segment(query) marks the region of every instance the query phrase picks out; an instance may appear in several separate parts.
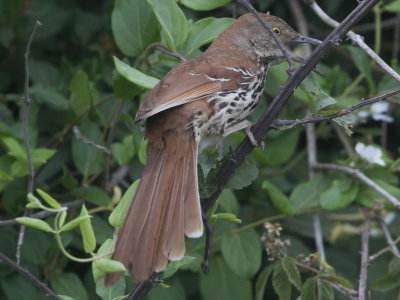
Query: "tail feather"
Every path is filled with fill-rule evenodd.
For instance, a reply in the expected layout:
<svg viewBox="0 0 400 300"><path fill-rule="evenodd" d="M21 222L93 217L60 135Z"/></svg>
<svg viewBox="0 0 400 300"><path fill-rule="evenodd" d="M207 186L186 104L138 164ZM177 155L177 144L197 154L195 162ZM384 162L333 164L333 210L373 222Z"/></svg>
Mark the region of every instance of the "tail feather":
<svg viewBox="0 0 400 300"><path fill-rule="evenodd" d="M113 256L113 259L122 262L130 271L133 278L137 281L144 281L154 272L158 272L164 270L169 260L178 260L183 257L185 250L185 243L184 236L200 236L202 231L202 223L197 181L197 143L191 135L184 135L173 132L167 132L162 139L163 143L162 147L149 136L148 161L143 173L142 178L123 226L119 233ZM110 286L119 279L122 272L106 274L106 285Z"/></svg>

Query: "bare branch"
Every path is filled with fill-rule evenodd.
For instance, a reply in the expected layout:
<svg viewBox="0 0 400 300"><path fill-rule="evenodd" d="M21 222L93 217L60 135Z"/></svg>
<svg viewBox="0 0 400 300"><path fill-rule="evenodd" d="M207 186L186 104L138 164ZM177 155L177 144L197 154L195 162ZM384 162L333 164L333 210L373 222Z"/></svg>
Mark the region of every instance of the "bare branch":
<svg viewBox="0 0 400 300"><path fill-rule="evenodd" d="M369 261L373 261L374 260L385 253L391 251L391 246L387 246L389 247L386 247L380 250L369 257ZM393 241L394 246L395 245L400 242L400 237L397 237L399 238L395 238L397 239Z"/></svg>
<svg viewBox="0 0 400 300"><path fill-rule="evenodd" d="M17 263L13 261L4 254L0 252L0 263L3 263L9 266L18 272L26 278L36 286L43 291L46 296L57 300L62 300L59 296L52 291L46 284L42 282L37 278L27 269L22 267Z"/></svg>
<svg viewBox="0 0 400 300"><path fill-rule="evenodd" d="M320 116L312 117L300 120L276 120L273 125L274 128L285 126L296 125L300 125L310 123L315 123L323 121L330 120L341 117L367 105L384 100L390 97L395 95L400 94L400 89L396 89L379 96L364 100L357 104L343 109L339 112L335 114L324 116Z"/></svg>
<svg viewBox="0 0 400 300"><path fill-rule="evenodd" d="M28 177L28 182L27 193L33 192L34 181L35 177L35 170L33 165L32 156L32 152L30 144L30 127L29 122L30 118L30 108L29 110L30 103L29 80L30 80L29 69L29 56L33 39L36 33L40 26L42 26L41 22L37 20L31 33L29 38L24 56L25 73L24 84L24 96L22 108L23 112L22 116L23 120L24 145L27 158L28 168L29 172ZM24 242L25 226L21 225L20 227L16 251L16 256L17 264L21 263L20 262L21 248ZM25 210L24 215L29 215L30 210Z"/></svg>
<svg viewBox="0 0 400 300"><path fill-rule="evenodd" d="M352 176L368 186L374 190L390 202L397 208L400 208L400 201L381 187L359 170L344 166L333 164L323 163L319 163L314 166L315 169L328 169L340 171L347 174Z"/></svg>
<svg viewBox="0 0 400 300"><path fill-rule="evenodd" d="M111 154L111 150L104 146L96 144L96 143L91 140L88 139L82 135L77 125L73 126L73 131L77 139L88 145L93 147L107 154Z"/></svg>
<svg viewBox="0 0 400 300"><path fill-rule="evenodd" d="M400 75L394 70L373 51L368 45L364 43L364 38L350 30L347 34L348 37L361 48L383 69L391 76L396 80L400 82ZM327 24L332 27L338 27L339 23L327 15L316 2L315 0L306 0L306 2L321 19Z"/></svg>
<svg viewBox="0 0 400 300"><path fill-rule="evenodd" d="M366 295L367 277L368 273L369 253L369 237L371 226L371 217L367 215L365 223L363 227L361 239L361 255L360 274L359 285L358 296L359 296L358 300L367 300Z"/></svg>
<svg viewBox="0 0 400 300"><path fill-rule="evenodd" d="M382 217L378 217L378 221L381 228L383 232L387 242L392 252L396 257L400 258L400 253L395 243L394 242L390 233L385 222Z"/></svg>

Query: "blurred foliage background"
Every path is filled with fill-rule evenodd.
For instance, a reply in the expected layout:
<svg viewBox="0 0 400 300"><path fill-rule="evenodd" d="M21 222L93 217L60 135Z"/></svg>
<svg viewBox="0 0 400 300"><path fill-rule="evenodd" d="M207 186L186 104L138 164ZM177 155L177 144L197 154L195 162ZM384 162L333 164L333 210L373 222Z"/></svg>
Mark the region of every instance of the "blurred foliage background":
<svg viewBox="0 0 400 300"><path fill-rule="evenodd" d="M160 51L160 45L187 58L196 57L232 20L235 5L228 0L209 1L205 0L147 0L86 1L26 0L0 0L0 252L15 258L19 227L1 222L23 216L27 202L28 170L23 131L24 52L36 19L43 24L34 38L29 59L30 83L29 129L33 163L36 173L34 184L62 204L81 199L92 216L91 223L94 233L93 247L85 248L81 240L88 241L88 236L76 229L61 233L62 243L69 253L77 257L87 257L98 252L100 245L109 245L114 230L107 219L117 202L132 183L139 178L145 162L145 143L142 126L133 122L140 101L148 91L178 60ZM257 148L235 175L220 198L212 220L214 227L214 243L210 272L206 277L200 270L205 238L187 241L187 257L180 270L164 281L170 288L158 287L149 292L148 299L293 299L301 294L304 299L348 299L332 288L332 283L357 290L361 250L360 233L368 207L384 220L394 238L399 236L399 213L377 193L349 176L335 171L319 171L309 180L305 132L304 126L269 132L265 140L266 150ZM362 114L356 113L341 127L332 121L316 124L319 161L357 167L395 197L400 198L399 177L400 98L396 96L382 107L365 107ZM380 69L359 49L346 42L326 56L318 66L324 76L310 75L281 113L280 119L297 119L334 112L400 86ZM129 292L133 285L128 277L110 292L105 289L92 264L76 262L64 256L52 233L27 227L20 263L57 293L76 299L112 299ZM399 26L400 1L383 1L354 28L376 52L399 72L394 26ZM373 299L399 299L400 264L392 253L388 252L371 262L368 271L368 285ZM0 263L0 299L45 299L43 293L12 269ZM210 148L200 158L201 195L206 196L214 190L212 179L222 162L217 149ZM286 79L285 63L271 69L263 99L251 118L257 120ZM278 16L297 27L289 1L261 0L251 2L260 11ZM298 1L306 20L310 36L323 40L331 30L302 1ZM354 9L358 1L320 0L319 5L336 20L341 20ZM312 212L320 212L327 262L321 262L315 248ZM371 254L388 246L379 226L373 221L369 249ZM369 159L354 148L357 142L373 146L380 160ZM241 132L226 138L223 149L225 155L244 138ZM68 209L67 223L82 214L80 205ZM81 140L77 134L111 150L109 155ZM267 222L280 222L280 226L262 227ZM43 219L52 227L55 215ZM315 272L301 268L298 264L308 264ZM152 77L139 77L135 69ZM247 12L237 7L237 15ZM296 53L305 56L300 48Z"/></svg>

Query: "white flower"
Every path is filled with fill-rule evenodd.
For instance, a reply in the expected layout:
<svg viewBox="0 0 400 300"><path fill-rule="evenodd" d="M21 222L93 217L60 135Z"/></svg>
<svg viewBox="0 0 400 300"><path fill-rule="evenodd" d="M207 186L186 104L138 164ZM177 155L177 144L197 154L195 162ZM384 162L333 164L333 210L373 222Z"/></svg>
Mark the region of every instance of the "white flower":
<svg viewBox="0 0 400 300"><path fill-rule="evenodd" d="M380 148L375 146L371 145L366 146L364 143L358 142L355 147L356 152L358 153L360 157L369 162L373 164L376 164L381 166L385 166L385 163L382 158L383 153L382 152Z"/></svg>
<svg viewBox="0 0 400 300"><path fill-rule="evenodd" d="M380 102L377 102L372 104L370 109L372 118L377 121L380 121L393 122L393 118L387 115L386 113L388 112L389 108L389 103L384 101Z"/></svg>

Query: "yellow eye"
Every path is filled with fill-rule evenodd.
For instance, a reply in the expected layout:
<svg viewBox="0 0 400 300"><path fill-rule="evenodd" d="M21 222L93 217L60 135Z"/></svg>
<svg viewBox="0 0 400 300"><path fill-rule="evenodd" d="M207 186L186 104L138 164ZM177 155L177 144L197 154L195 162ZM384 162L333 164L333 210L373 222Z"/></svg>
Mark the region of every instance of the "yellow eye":
<svg viewBox="0 0 400 300"><path fill-rule="evenodd" d="M275 34L275 35L279 36L281 32L279 28L277 27L273 27L272 30Z"/></svg>

